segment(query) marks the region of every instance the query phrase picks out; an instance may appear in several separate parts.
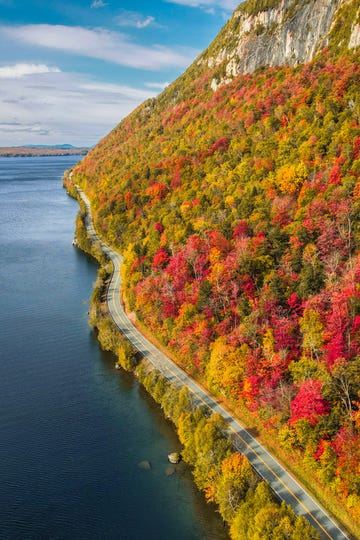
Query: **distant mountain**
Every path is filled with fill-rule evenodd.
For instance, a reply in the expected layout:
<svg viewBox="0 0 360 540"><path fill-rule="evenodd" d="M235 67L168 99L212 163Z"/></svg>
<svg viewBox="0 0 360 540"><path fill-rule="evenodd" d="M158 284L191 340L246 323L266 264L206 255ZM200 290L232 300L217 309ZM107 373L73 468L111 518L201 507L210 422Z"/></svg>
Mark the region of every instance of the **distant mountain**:
<svg viewBox="0 0 360 540"><path fill-rule="evenodd" d="M198 376L211 391L237 407L242 406L290 460L299 461L315 491L339 505L354 537L360 537L360 485L359 481L360 443L360 225L360 0L249 0L241 4L208 49L156 99L147 100L105 137L74 169L70 182L80 184L91 199L97 230L124 255L123 282L127 306L172 353L186 370ZM208 492L214 489L210 474ZM234 502L239 492L228 497Z"/></svg>
<svg viewBox="0 0 360 540"><path fill-rule="evenodd" d="M69 149L74 148L74 146L70 144L59 144L57 145L24 145L25 147L30 148L54 148Z"/></svg>
<svg viewBox="0 0 360 540"><path fill-rule="evenodd" d="M24 146L4 147L0 147L0 156L5 157L14 157L37 156L46 156L73 155L83 155L87 154L90 149L87 147L80 147L82 148L75 147L69 144L63 144L61 145L30 145Z"/></svg>

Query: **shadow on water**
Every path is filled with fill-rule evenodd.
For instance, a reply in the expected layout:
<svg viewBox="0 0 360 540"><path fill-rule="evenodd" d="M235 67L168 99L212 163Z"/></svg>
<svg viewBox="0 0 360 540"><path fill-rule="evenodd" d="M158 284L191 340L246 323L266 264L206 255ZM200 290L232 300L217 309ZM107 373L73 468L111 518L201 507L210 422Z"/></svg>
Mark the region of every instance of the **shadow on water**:
<svg viewBox="0 0 360 540"><path fill-rule="evenodd" d="M216 504L207 504L203 494L196 487L193 480L190 467L185 462L180 462L176 467L176 481L185 483L188 487L191 493L193 507L198 520L203 525L210 529L204 532L204 539L224 540L229 538L228 533L228 529L219 515ZM155 402L151 395L147 393L143 386L139 384L139 396L146 404L150 412L153 421L161 434L167 441L169 445L169 452L181 452L181 444L178 438L175 427L172 422L164 417L163 412L159 404Z"/></svg>
<svg viewBox="0 0 360 540"><path fill-rule="evenodd" d="M101 368L105 376L116 382L119 393L123 396L127 396L133 408L135 398L142 413L147 415L147 423L150 427L151 437L146 446L140 449L133 449L139 460L150 460L152 472L156 477L160 489L164 489L164 482L171 487L177 506L173 508L173 512L187 512L187 508L191 507L198 525L198 530L191 538L205 540L225 540L229 538L228 529L219 515L216 505L206 503L204 495L198 490L194 484L190 468L186 463L182 462L175 467L175 473L167 476L166 472L170 466L167 457L170 452L181 451L181 444L177 436L175 427L171 421L165 418L161 408L138 381L133 374L127 372L122 369L116 370L114 366L116 358L113 353L102 351L99 345L94 331L90 331L90 338L93 343L97 343L101 353ZM138 470L138 462L133 461L136 466L136 474L143 476L145 472Z"/></svg>

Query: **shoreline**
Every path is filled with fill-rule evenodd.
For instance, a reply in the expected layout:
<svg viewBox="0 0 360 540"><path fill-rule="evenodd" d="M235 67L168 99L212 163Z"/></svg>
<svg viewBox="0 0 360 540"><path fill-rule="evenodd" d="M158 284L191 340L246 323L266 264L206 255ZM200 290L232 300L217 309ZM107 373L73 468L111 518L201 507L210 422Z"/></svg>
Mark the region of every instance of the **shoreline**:
<svg viewBox="0 0 360 540"><path fill-rule="evenodd" d="M324 538L331 539L345 539L349 538L312 497L300 485L267 451L248 431L217 402L182 370L141 335L128 319L120 300L120 268L122 257L103 242L97 236L92 223L90 204L88 199L82 191L76 188L75 196L81 200L81 206L85 204L86 214L85 221L88 233L93 240L113 263L114 267L113 276L108 286L106 299L110 316L121 332L128 339L135 334L135 347L166 380L176 384L185 385L190 390L198 405L206 405L213 412L221 415L228 424L234 449L247 457L260 477L268 481L272 489L280 499L285 501L293 507L297 515L306 517L311 524L319 530ZM119 315L122 322L115 320ZM270 459L271 467L266 463ZM112 302L116 308L111 308ZM322 524L319 520L328 525Z"/></svg>

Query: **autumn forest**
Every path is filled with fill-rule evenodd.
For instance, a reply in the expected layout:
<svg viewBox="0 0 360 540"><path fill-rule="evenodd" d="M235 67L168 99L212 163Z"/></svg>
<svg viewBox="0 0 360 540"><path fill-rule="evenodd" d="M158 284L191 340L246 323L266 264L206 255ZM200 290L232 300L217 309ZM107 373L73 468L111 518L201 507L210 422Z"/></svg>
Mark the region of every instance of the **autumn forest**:
<svg viewBox="0 0 360 540"><path fill-rule="evenodd" d="M296 455L318 484L331 492L355 522L360 520L360 158L360 66L357 52L330 47L332 43L309 63L292 67L262 67L253 73L242 75L212 91L211 80L223 68L194 65L157 98L146 102L125 119L76 166L72 180L80 185L91 199L96 228L110 244L124 255L123 275L125 304L187 371L203 381L213 394L244 408L260 422L289 456Z"/></svg>

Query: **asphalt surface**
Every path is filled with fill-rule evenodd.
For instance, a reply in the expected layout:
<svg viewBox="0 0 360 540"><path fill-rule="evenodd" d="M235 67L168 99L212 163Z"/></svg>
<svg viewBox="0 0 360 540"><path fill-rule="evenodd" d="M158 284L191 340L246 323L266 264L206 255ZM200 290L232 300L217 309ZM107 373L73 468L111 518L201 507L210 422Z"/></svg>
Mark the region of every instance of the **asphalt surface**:
<svg viewBox="0 0 360 540"><path fill-rule="evenodd" d="M331 518L325 511L305 490L295 479L243 426L210 395L194 381L178 366L143 336L134 326L125 313L121 300L121 278L120 269L122 262L122 256L113 250L106 244L100 240L95 231L92 223L90 203L83 191L77 188L79 194L85 203L87 210L86 225L88 233L93 239L99 241L103 250L113 262L113 274L107 292L107 303L111 317L120 330L143 356L171 382L179 386L186 385L191 392L195 402L206 406L213 411L221 414L228 424L234 446L247 457L258 474L269 483L272 489L280 499L291 505L296 513L307 518L311 524L319 530L324 539L341 540L350 539L345 533Z"/></svg>

